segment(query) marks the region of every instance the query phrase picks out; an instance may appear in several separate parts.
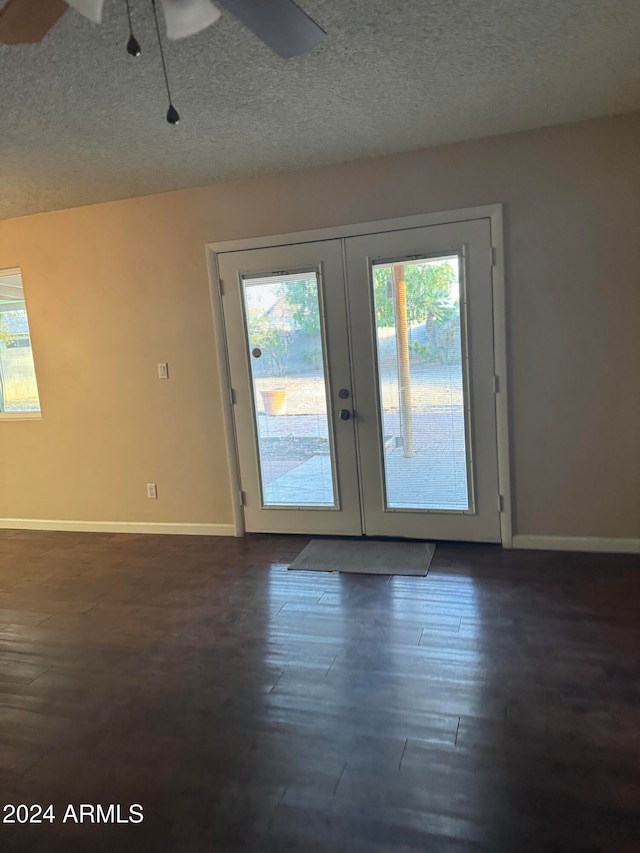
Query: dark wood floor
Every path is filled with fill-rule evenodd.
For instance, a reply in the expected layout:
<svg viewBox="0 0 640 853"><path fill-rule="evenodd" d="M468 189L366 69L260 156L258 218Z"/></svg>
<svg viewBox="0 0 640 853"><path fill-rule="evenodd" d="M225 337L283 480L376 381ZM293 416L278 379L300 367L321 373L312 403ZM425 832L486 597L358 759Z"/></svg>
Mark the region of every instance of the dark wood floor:
<svg viewBox="0 0 640 853"><path fill-rule="evenodd" d="M286 572L286 567L307 541L303 538L252 536L245 540L3 531L0 535L0 803L55 805L55 824L0 825L0 849L14 851L257 851L349 851L616 851L640 851L640 558L508 551L492 546L439 545L427 578L401 578ZM67 804L120 804L125 818L133 802L144 807L143 824L62 823Z"/></svg>

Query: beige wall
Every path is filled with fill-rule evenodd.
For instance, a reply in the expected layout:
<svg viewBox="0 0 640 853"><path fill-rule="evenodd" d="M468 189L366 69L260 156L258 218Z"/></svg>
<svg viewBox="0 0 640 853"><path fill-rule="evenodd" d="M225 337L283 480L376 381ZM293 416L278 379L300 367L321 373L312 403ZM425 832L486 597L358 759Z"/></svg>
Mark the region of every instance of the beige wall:
<svg viewBox="0 0 640 853"><path fill-rule="evenodd" d="M232 517L204 249L206 243L498 202L505 202L513 476L516 533L568 536L636 537L640 535L640 333L640 293L637 252L640 217L640 115L584 123L340 165L0 222L0 267L22 267L43 411L42 421L0 423L0 517L164 522L231 523ZM156 379L156 362L170 362L170 382ZM160 500L148 501L144 489L146 481L158 482Z"/></svg>

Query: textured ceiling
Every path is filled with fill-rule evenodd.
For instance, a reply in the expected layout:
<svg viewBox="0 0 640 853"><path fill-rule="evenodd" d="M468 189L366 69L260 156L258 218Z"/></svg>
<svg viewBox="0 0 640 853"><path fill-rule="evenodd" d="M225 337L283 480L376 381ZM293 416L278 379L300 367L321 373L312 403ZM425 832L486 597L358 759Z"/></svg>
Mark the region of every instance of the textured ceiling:
<svg viewBox="0 0 640 853"><path fill-rule="evenodd" d="M168 45L167 59L174 101L183 119L176 128L165 123L166 103L149 2L132 0L136 33L144 50L137 61L127 56L124 3L106 0L104 25L94 26L70 10L38 46L0 46L0 214L2 218L197 185L239 177L353 159L640 109L640 1L628 0L300 0L304 8L329 32L313 53L284 62L227 13L218 24L198 36Z"/></svg>

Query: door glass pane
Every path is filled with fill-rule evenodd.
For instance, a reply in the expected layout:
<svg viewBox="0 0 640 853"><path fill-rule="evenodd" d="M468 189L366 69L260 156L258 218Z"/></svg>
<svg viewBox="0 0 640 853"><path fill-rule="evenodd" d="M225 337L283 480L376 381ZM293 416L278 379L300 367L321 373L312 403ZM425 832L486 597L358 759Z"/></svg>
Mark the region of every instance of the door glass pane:
<svg viewBox="0 0 640 853"><path fill-rule="evenodd" d="M263 506L336 507L336 496L332 446L329 427L324 345L321 320L318 276L316 270L261 277L243 277L242 281L252 383Z"/></svg>
<svg viewBox="0 0 640 853"><path fill-rule="evenodd" d="M375 264L373 268L378 371L387 509L469 510L466 422L460 304L460 265L458 255Z"/></svg>

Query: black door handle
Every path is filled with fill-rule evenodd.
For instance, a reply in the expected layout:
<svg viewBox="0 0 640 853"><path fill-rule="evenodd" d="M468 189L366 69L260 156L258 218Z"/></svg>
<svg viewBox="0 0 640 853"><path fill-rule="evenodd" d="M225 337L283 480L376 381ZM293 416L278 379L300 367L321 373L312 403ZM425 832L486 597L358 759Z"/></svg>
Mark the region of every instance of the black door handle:
<svg viewBox="0 0 640 853"><path fill-rule="evenodd" d="M351 412L347 409L341 409L339 415L340 413L340 418L345 421L350 419L351 415Z"/></svg>

